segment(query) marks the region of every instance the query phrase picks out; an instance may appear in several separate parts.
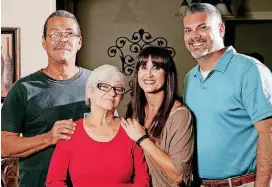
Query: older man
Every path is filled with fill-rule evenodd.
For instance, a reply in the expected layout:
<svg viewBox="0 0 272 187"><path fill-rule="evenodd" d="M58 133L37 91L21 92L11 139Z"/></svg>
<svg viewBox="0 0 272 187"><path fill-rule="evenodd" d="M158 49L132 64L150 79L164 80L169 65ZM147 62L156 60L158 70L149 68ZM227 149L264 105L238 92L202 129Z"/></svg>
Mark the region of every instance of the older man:
<svg viewBox="0 0 272 187"><path fill-rule="evenodd" d="M2 119L1 123L2 157L19 157L19 167L20 187L26 186L29 187L40 187L45 186L45 182L50 160L56 144L58 140L63 139L69 140L68 134L73 134L76 125L73 121L83 117L89 110L85 103L85 87L90 71L76 66L75 61L77 52L80 50L82 43L81 32L77 21L74 15L65 11L56 11L49 16L44 25L44 31L42 39L42 44L47 53L48 59L48 63L47 67L17 81L7 96L2 108L1 115ZM33 59L33 63L38 63L38 59ZM18 136L22 133L23 136Z"/></svg>
<svg viewBox="0 0 272 187"><path fill-rule="evenodd" d="M198 174L201 180L203 186L243 186L268 187L272 171L272 118L271 120L272 112L272 78L270 70L263 64L257 60L248 56L237 53L233 47L225 47L223 41L225 30L220 14L214 6L202 3L197 3L190 6L185 13L184 18L184 38L185 44L188 50L198 63L186 76L185 81L185 101L196 117L197 145L197 154Z"/></svg>

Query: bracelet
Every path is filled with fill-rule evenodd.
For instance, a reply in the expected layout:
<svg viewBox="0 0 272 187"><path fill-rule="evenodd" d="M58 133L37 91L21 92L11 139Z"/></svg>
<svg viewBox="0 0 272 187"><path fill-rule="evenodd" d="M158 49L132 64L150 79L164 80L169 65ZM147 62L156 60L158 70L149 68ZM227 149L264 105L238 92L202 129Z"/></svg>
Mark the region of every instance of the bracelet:
<svg viewBox="0 0 272 187"><path fill-rule="evenodd" d="M136 143L136 144L140 146L140 143L145 139L150 137L146 134L144 135L137 140Z"/></svg>

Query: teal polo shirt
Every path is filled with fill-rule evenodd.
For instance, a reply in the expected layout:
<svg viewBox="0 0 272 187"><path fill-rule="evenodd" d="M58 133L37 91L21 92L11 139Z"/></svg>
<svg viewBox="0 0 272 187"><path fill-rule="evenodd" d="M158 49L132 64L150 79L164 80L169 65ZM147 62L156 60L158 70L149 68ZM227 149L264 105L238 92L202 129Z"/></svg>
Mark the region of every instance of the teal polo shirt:
<svg viewBox="0 0 272 187"><path fill-rule="evenodd" d="M264 119L272 116L272 106L271 102L272 90L272 77L269 69L256 59L237 53L233 47L228 48L204 81L198 65L186 74L184 85L184 99L186 104L190 108L196 119L197 155L197 161L199 177L209 179L219 179L251 173L256 171L256 149L258 137L254 124Z"/></svg>

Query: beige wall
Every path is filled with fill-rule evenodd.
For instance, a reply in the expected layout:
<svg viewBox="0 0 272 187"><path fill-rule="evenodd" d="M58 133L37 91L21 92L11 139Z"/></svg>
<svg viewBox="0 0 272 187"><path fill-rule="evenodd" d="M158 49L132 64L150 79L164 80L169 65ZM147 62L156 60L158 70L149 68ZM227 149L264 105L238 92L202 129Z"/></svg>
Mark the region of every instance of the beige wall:
<svg viewBox="0 0 272 187"><path fill-rule="evenodd" d="M21 31L21 77L28 75L46 66L47 62L47 56L45 52L42 47L41 41L42 37L43 25L46 19L56 8L56 0L29 0L25 1L21 0L2 0L1 5L1 27L20 27Z"/></svg>
<svg viewBox="0 0 272 187"><path fill-rule="evenodd" d="M107 54L107 51L110 46L114 45L117 38L121 36L131 37L134 32L141 28L150 33L151 33L154 38L162 36L167 39L169 45L176 50L176 55L174 59L178 68L179 78L179 84L180 92L182 92L182 85L185 74L196 64L195 60L191 58L184 45L183 40L183 29L181 17L175 16L179 11L180 0L79 0L77 11L77 17L82 30L83 38L83 46L78 56L78 64L89 69L93 69L98 66L106 63L115 65L121 69L121 62L118 56L111 59ZM271 0L249 0L249 7L252 12L257 11L261 12L270 11L272 12ZM129 95L126 95L125 99L118 110L121 115L124 114L124 105L128 103L129 99Z"/></svg>
<svg viewBox="0 0 272 187"><path fill-rule="evenodd" d="M272 12L272 4L271 0L248 0L248 6L250 10L250 11L255 12Z"/></svg>
<svg viewBox="0 0 272 187"><path fill-rule="evenodd" d="M83 35L83 47L79 53L78 60L79 65L91 69L103 64L107 63L115 65L121 69L121 62L118 56L111 59L107 54L107 51L110 46L115 44L116 39L121 36L125 36L131 38L132 34L142 28L146 31L152 34L153 37L163 37L167 39L169 46L173 47L176 51L175 61L178 69L179 77L179 87L182 89L183 78L188 70L195 65L195 61L191 58L189 53L187 52L183 43L182 28L181 18L174 15L179 12L179 8L180 0L174 0L168 1L164 0L112 0L108 1L104 0L81 0L77 9L78 14L77 14ZM124 105L128 103L130 96L127 94L122 104L118 110L121 115L124 113Z"/></svg>

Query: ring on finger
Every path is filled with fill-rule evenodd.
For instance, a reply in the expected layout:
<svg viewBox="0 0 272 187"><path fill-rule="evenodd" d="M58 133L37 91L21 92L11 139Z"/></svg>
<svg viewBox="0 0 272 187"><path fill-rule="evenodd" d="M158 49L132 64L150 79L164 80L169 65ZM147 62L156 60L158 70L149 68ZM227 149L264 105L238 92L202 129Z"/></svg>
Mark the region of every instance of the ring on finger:
<svg viewBox="0 0 272 187"><path fill-rule="evenodd" d="M126 128L127 126L128 123L127 123L123 121L121 122Z"/></svg>

